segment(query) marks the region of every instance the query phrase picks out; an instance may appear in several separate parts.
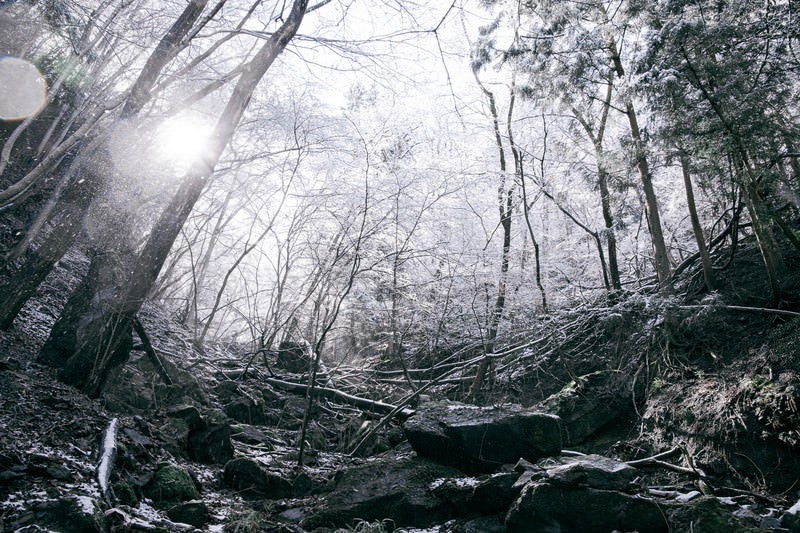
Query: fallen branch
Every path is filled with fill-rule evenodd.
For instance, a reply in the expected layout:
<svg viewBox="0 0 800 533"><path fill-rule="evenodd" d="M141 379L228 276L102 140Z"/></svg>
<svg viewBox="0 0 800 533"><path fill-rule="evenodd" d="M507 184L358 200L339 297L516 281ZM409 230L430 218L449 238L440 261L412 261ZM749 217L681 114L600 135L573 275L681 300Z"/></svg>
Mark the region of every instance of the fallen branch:
<svg viewBox="0 0 800 533"><path fill-rule="evenodd" d="M101 453L97 468L97 478L101 493L106 500L109 501L108 492L108 485L116 455L117 448L116 443L116 439L118 422L118 418L113 418L110 422L103 435L101 446Z"/></svg>
<svg viewBox="0 0 800 533"><path fill-rule="evenodd" d="M155 351L149 338L137 315L133 321L133 327L141 342L141 347L156 368L158 372L167 385L173 385L173 381L167 371L164 363Z"/></svg>
<svg viewBox="0 0 800 533"><path fill-rule="evenodd" d="M676 454L681 451L681 446L675 446L675 447L667 451L648 457L636 460L626 461L626 464L634 467L645 466L659 460Z"/></svg>
<svg viewBox="0 0 800 533"><path fill-rule="evenodd" d="M679 445L667 451L657 454L653 456L637 460L628 461L625 463L636 468L645 467L658 467L684 474L691 475L698 478L705 478L706 476L702 470L694 467L693 462L685 448ZM684 467L660 460L676 454L681 452L691 467Z"/></svg>
<svg viewBox="0 0 800 533"><path fill-rule="evenodd" d="M313 396L336 400L365 409L381 413L395 412L396 406L379 401L355 396L333 388L317 386L313 388ZM265 378L265 382L271 385L290 392L306 394L309 388L307 384L298 383L286 381L275 378ZM396 413L403 418L407 418L414 414L413 409L402 409Z"/></svg>
<svg viewBox="0 0 800 533"><path fill-rule="evenodd" d="M437 378L432 380L406 396L393 410L388 413L364 435L356 445L349 453L350 456L354 456L375 432L404 410L409 411L413 415L415 411L403 408L428 389L440 383L448 378L452 375L484 360L484 358L491 357L488 355L483 355L471 359L463 363L458 367L452 369L446 372Z"/></svg>
<svg viewBox="0 0 800 533"><path fill-rule="evenodd" d="M800 313L786 310L767 308L762 308L742 306L732 305L710 305L682 305L677 308L685 310L704 309L711 307L736 311L764 313L795 317L800 317Z"/></svg>

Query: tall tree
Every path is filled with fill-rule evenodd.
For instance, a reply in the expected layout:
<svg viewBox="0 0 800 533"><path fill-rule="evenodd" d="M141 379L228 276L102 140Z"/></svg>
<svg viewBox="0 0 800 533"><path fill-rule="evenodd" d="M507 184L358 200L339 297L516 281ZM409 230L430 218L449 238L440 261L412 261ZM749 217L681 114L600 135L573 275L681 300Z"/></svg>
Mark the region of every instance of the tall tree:
<svg viewBox="0 0 800 533"><path fill-rule="evenodd" d="M786 268L782 250L772 228L779 227L794 239L793 230L784 224L775 208L779 204L777 162L787 159L792 141L798 137L798 126L785 118L791 116L797 87L790 47L794 29L790 29L791 7L788 3L730 2L708 2L702 0L657 3L652 14L653 33L640 69L644 74L650 105L667 119L663 134L680 146L696 162L708 161L710 170L722 154L730 161L729 171L716 177L721 187L731 176L740 189L764 263L773 299L779 302Z"/></svg>
<svg viewBox="0 0 800 533"><path fill-rule="evenodd" d="M61 332L73 341L61 346L52 333L49 340L47 358L64 360L62 376L66 382L79 387L91 396L99 396L112 373L126 361L129 355L131 327L134 319L157 277L177 236L202 192L225 148L235 133L256 88L270 67L295 35L305 15L308 5L308 0L295 0L281 18L282 22L245 65L229 99L219 118L205 153L185 174L177 191L150 232L141 252L116 248L113 243L96 257L101 258L114 257L113 266L100 264L102 259L94 262L89 283L81 286L70 298L55 326L53 333ZM120 264L123 269L122 279L115 279L108 267L118 274ZM99 300L106 303L98 308L95 302Z"/></svg>

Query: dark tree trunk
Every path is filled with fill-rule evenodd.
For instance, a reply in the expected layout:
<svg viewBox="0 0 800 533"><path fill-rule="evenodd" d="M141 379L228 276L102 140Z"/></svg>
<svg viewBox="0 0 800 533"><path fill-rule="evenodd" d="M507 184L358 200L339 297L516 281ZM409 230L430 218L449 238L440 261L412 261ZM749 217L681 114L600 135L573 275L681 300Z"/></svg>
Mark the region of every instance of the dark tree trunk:
<svg viewBox="0 0 800 533"><path fill-rule="evenodd" d="M669 296L674 294L674 288L671 276L671 267L661 222L657 199L652 181L652 176L646 155L644 143L640 130L636 111L631 96L626 96L624 102L626 114L633 143L636 162L639 173L645 200L645 208L649 231L654 254L654 263L659 285L659 293L663 296ZM611 38L607 43L613 70L619 78L623 78L625 74L620 56L615 42Z"/></svg>
<svg viewBox="0 0 800 533"><path fill-rule="evenodd" d="M18 258L11 258L0 270L0 329L8 329L26 302L35 294L37 289L74 242L83 227L83 220L89 205L97 192L98 182L96 175L89 173L81 180L77 180L69 187L67 193L58 200L56 208L52 210L45 227L24 250Z"/></svg>
<svg viewBox="0 0 800 533"><path fill-rule="evenodd" d="M681 153L680 159L687 199L687 201L691 222L702 264L705 283L708 290L713 292L715 285L714 276L712 264L709 252L707 247L705 241L697 210L691 178L689 159L685 153Z"/></svg>

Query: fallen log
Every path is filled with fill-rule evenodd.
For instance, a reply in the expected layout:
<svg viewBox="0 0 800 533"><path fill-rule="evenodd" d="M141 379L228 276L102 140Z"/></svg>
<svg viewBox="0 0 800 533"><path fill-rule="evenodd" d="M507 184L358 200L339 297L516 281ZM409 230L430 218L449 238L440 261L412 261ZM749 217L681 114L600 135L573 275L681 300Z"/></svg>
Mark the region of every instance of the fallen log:
<svg viewBox="0 0 800 533"><path fill-rule="evenodd" d="M359 397L333 388L317 386L313 388L313 396L332 400L336 400L368 410L383 414L392 412L398 408L394 405L375 400ZM291 392L305 394L308 392L308 385L300 383L286 381L275 378L264 378L265 382L275 387ZM414 409L404 408L397 412L398 417L407 418L414 414Z"/></svg>
<svg viewBox="0 0 800 533"><path fill-rule="evenodd" d="M108 485L116 455L117 450L116 439L118 422L118 418L113 418L110 422L103 435L101 443L101 453L97 468L97 478L101 493L104 498L109 502L108 491Z"/></svg>

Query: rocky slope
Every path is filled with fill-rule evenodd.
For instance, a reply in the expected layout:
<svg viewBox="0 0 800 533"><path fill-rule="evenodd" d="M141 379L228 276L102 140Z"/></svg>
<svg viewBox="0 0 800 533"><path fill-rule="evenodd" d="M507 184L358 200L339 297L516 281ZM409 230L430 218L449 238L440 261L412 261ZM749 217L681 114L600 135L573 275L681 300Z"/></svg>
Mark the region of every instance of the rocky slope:
<svg viewBox="0 0 800 533"><path fill-rule="evenodd" d="M65 261L11 329L0 333L0 531L425 531L429 532L530 531L800 531L798 497L800 327L793 315L767 312L758 300L760 277L723 279L723 288L713 299L693 300L690 282L679 302L632 294L614 306L584 307L541 320L538 340L522 339L496 366L498 376L484 399L486 409L457 403L464 391L449 383L430 388L385 425L386 404L353 406L347 395L398 404L400 391L378 382L375 371L331 372L323 385L346 394L315 401L301 458L297 439L306 409L305 397L285 384L305 382L272 353L265 363L234 347L208 346L202 355L193 348L188 335L156 306L146 306L140 318L153 344L165 362L171 385L143 352L137 352L104 397L96 402L59 383L51 370L34 359L82 260L74 256ZM109 468L97 469L105 452Z"/></svg>

